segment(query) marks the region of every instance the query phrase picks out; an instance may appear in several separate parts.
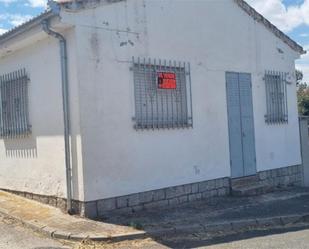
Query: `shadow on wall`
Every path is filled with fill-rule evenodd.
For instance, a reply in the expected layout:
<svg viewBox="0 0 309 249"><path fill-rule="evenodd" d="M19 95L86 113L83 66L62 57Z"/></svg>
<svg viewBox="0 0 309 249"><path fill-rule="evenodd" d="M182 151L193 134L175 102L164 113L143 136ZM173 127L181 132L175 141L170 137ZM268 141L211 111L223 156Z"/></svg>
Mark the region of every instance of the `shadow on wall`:
<svg viewBox="0 0 309 249"><path fill-rule="evenodd" d="M7 158L17 159L38 158L37 147L37 136L32 134L31 136L22 138L10 139L4 139L5 152ZM72 162L72 180L73 178L72 185L72 191L74 198L78 198L79 194L78 171L77 166L78 162L77 155L78 154L77 149L77 140L75 135L71 136Z"/></svg>
<svg viewBox="0 0 309 249"><path fill-rule="evenodd" d="M4 142L6 154L7 157L12 158L37 158L37 145L36 138L30 137L26 137L28 138L18 139L5 139Z"/></svg>
<svg viewBox="0 0 309 249"><path fill-rule="evenodd" d="M77 151L77 141L76 136L71 135L71 145L72 155L71 153L72 173L71 171L73 181L72 182L72 195L77 198L79 195L79 186L78 173L77 164L78 166Z"/></svg>

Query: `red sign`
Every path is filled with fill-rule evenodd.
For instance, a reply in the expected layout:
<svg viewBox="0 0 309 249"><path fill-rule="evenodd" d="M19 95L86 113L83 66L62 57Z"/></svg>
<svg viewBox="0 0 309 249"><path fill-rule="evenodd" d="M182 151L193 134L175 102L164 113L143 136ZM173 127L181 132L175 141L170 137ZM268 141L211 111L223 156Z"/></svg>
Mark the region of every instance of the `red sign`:
<svg viewBox="0 0 309 249"><path fill-rule="evenodd" d="M161 89L176 89L177 86L176 81L176 74L172 72L159 72L157 73L158 83L158 88Z"/></svg>

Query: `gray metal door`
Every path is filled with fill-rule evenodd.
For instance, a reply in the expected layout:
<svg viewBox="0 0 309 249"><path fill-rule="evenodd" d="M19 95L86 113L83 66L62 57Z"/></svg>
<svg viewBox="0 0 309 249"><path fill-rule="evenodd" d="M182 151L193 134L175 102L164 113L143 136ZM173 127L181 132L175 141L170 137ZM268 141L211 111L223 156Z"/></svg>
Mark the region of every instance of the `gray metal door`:
<svg viewBox="0 0 309 249"><path fill-rule="evenodd" d="M230 152L231 174L233 178L251 175L255 175L256 171L255 146L253 111L252 97L251 80L251 75L246 73L234 73L228 72L226 75L227 103L228 115L229 137Z"/></svg>

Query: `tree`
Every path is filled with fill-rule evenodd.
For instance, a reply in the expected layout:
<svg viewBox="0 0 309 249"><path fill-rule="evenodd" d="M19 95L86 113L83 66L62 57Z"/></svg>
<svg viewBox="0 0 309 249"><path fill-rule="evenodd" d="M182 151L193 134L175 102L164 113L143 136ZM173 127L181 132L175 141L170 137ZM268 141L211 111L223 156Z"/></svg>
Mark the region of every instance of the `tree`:
<svg viewBox="0 0 309 249"><path fill-rule="evenodd" d="M296 80L296 84L297 86L301 83L303 79L303 75L302 71L301 71L297 69L295 70Z"/></svg>
<svg viewBox="0 0 309 249"><path fill-rule="evenodd" d="M297 91L298 107L299 114L305 116L309 116L309 89L308 85L304 82L303 81L303 74L300 70L296 70L295 72L296 78Z"/></svg>

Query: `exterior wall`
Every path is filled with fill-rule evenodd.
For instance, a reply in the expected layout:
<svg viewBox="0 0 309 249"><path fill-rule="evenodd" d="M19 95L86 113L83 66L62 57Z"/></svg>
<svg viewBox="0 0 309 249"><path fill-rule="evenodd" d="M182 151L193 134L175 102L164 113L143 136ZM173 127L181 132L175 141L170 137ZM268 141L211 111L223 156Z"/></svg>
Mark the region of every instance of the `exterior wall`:
<svg viewBox="0 0 309 249"><path fill-rule="evenodd" d="M103 217L106 215L110 215L120 213L128 213L137 212L143 210L150 210L156 208L165 208L171 206L176 206L180 204L194 201L216 197L226 196L230 194L230 182L229 178L221 178L188 184L180 185L172 187L159 189L127 195L88 202L80 203L79 213L83 216L92 218L99 217Z"/></svg>
<svg viewBox="0 0 309 249"><path fill-rule="evenodd" d="M125 213L132 213L157 208L166 208L170 206L175 206L184 203L216 197L226 196L230 194L236 194L233 189L233 182L228 178L222 178L182 185L133 194L88 202L80 203L79 204L75 203L75 206L81 215L92 218L109 216L114 214ZM263 171L262 171L257 174L256 183L263 185L263 188L258 188L250 190L250 196L262 194L264 193L295 186L303 186L303 169L302 165L295 165L297 166L292 166Z"/></svg>
<svg viewBox="0 0 309 249"><path fill-rule="evenodd" d="M115 214L128 214L145 210L150 210L156 208L162 208L174 207L180 204L189 202L217 197L225 196L230 194L238 196L240 194L233 192L233 182L228 178L220 178L206 181L159 189L122 196L86 202L74 200L72 204L74 211L82 216L90 218L95 218L109 216ZM303 186L303 165L297 165L258 172L256 182L263 185L263 189L259 188L251 189L249 195L257 195L283 188L297 186ZM54 206L66 211L66 200L62 198L41 195L18 191L11 191L12 193L47 204Z"/></svg>
<svg viewBox="0 0 309 249"><path fill-rule="evenodd" d="M30 77L29 90L29 110L30 122L32 126L32 133L28 138L12 139L0 139L0 189L4 189L29 193L47 196L66 197L65 161L64 154L63 123L60 58L58 41L45 35L40 39L33 41L32 45L23 48L0 58L0 75L11 72L24 67ZM77 199L82 198L83 192L78 189L78 167L80 164L80 152L78 110L77 88L73 83L71 87L72 124L72 145L73 151L72 159L75 166L73 172L75 179L73 183L74 189L74 197ZM64 32L69 44L69 55L72 60L69 67L70 77L71 82L76 82L76 70L74 62L75 47L74 40L74 32L70 31ZM82 188L82 182L80 182L80 188Z"/></svg>
<svg viewBox="0 0 309 249"><path fill-rule="evenodd" d="M258 173L259 181L259 182L265 186L276 187L280 188L288 186L303 186L304 181L303 176L303 166L301 165L294 165L296 166L291 166L278 168L270 170L261 171Z"/></svg>
<svg viewBox="0 0 309 249"><path fill-rule="evenodd" d="M62 13L63 21L76 25L77 53L82 143L83 147L83 172L85 188L85 201L103 199L146 191L230 176L229 149L226 100L225 71L246 72L252 74L257 164L257 170L261 171L301 164L294 71L294 61L298 55L261 25L256 23L232 1L213 1L131 0L110 4L77 13ZM153 130L135 131L133 127L134 103L133 74L130 70L132 56L179 60L191 62L193 114L193 129ZM285 125L267 125L264 120L266 109L266 102L263 75L265 70L275 70L288 72L292 84L288 86L289 123Z"/></svg>
<svg viewBox="0 0 309 249"><path fill-rule="evenodd" d="M301 164L299 128L297 104L296 87L294 75L295 67L294 61L295 57L284 44L273 38L272 34L259 25L256 29L256 33L259 38L257 44L256 43L257 48L256 65L259 71L253 75L253 98L255 110L255 127L257 162L257 167L258 171L261 171L278 168L284 166ZM288 78L291 82L287 87L288 117L288 125L269 125L265 124L264 117L266 110L266 105L265 82L262 80L263 76L263 71L269 69L289 73ZM277 49L281 49L284 53L280 54Z"/></svg>

